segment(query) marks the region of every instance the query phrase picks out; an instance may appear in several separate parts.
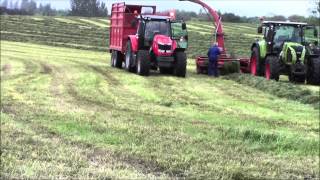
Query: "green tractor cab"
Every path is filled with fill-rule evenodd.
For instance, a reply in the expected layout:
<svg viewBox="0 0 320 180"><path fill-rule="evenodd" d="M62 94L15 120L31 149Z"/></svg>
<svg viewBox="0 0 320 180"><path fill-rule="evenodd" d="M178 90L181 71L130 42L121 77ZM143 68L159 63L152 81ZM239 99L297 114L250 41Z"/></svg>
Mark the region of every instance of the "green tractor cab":
<svg viewBox="0 0 320 180"><path fill-rule="evenodd" d="M259 76L264 76L268 79L273 79L278 81L281 74L288 75L290 81L304 83L306 79L308 84L320 84L320 52L318 42L318 32L316 27L312 25L308 25L307 23L289 22L271 21L263 21L261 26L258 27L258 33L263 34L263 40L258 40L252 44L251 49L250 68L251 74Z"/></svg>

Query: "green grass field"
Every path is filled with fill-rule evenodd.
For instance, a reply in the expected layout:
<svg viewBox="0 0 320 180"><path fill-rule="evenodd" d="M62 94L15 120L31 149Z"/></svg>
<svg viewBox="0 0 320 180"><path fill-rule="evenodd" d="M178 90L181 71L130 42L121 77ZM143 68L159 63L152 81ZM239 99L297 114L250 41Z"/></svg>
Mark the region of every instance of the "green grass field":
<svg viewBox="0 0 320 180"><path fill-rule="evenodd" d="M190 42L187 79L161 75L155 72L149 77L143 77L118 69L110 67L110 55L107 51L108 46L108 21L103 19L30 17L10 16L1 16L1 178L6 179L80 178L153 179L187 178L212 179L222 178L227 179L270 179L319 178L319 87L292 84L282 81L278 87L272 82L245 75L233 75L215 79L196 74L193 57L206 51L205 37L210 33L207 23L189 22ZM240 55L245 55L248 49L239 42L245 41L248 45L255 34L255 25L226 23L225 28L230 34L229 39L240 39L234 46ZM295 93L300 93L302 97L295 97ZM274 91L266 90L269 85ZM197 29L203 33L197 36ZM236 36L242 33L244 37Z"/></svg>

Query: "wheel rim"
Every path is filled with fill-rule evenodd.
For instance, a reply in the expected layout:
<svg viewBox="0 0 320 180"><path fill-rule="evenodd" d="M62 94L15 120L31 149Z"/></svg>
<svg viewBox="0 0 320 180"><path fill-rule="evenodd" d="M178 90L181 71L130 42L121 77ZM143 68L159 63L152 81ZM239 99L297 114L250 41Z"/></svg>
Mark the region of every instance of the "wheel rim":
<svg viewBox="0 0 320 180"><path fill-rule="evenodd" d="M116 55L117 57L116 52L114 52L113 60L112 61L114 66L116 66L116 57L117 59Z"/></svg>
<svg viewBox="0 0 320 180"><path fill-rule="evenodd" d="M257 73L257 59L255 55L253 55L250 60L250 67L251 73L252 75L256 75Z"/></svg>
<svg viewBox="0 0 320 180"><path fill-rule="evenodd" d="M111 64L113 67L115 63L114 62L114 53L112 53L111 60Z"/></svg>
<svg viewBox="0 0 320 180"><path fill-rule="evenodd" d="M140 73L141 71L141 69L140 60L138 60L137 68L137 72Z"/></svg>
<svg viewBox="0 0 320 180"><path fill-rule="evenodd" d="M265 78L268 80L270 80L271 73L270 70L270 64L266 64L265 71Z"/></svg>
<svg viewBox="0 0 320 180"><path fill-rule="evenodd" d="M126 60L125 65L126 69L129 69L130 65L130 56L128 51L126 54Z"/></svg>

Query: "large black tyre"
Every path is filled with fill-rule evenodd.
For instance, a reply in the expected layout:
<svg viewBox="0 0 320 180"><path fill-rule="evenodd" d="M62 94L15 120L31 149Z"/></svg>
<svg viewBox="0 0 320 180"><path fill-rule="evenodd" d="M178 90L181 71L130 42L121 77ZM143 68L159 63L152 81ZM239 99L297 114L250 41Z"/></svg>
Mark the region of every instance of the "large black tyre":
<svg viewBox="0 0 320 180"><path fill-rule="evenodd" d="M187 61L187 57L185 53L183 52L176 52L175 57L175 65L174 72L176 76L181 77L186 77L186 73Z"/></svg>
<svg viewBox="0 0 320 180"><path fill-rule="evenodd" d="M259 76L263 76L264 74L265 68L264 70L265 65L262 61L260 57L259 51L257 47L254 47L252 50L250 60L250 72L252 75Z"/></svg>
<svg viewBox="0 0 320 180"><path fill-rule="evenodd" d="M139 50L137 54L137 63L136 70L137 74L144 76L148 76L150 72L150 67L149 52L146 50Z"/></svg>
<svg viewBox="0 0 320 180"><path fill-rule="evenodd" d="M266 58L265 71L265 77L266 79L270 79L274 80L279 81L280 73L280 64L279 59L275 56L269 56Z"/></svg>
<svg viewBox="0 0 320 180"><path fill-rule="evenodd" d="M311 58L310 61L307 66L307 82L308 84L319 85L320 83L320 57L316 57L318 58Z"/></svg>
<svg viewBox="0 0 320 180"><path fill-rule="evenodd" d="M122 61L121 56L122 56L120 52L115 50L112 50L111 61L111 66L113 67L122 68Z"/></svg>
<svg viewBox="0 0 320 180"><path fill-rule="evenodd" d="M133 54L132 50L131 43L129 40L127 43L127 47L125 57L125 69L130 72L134 72L135 70L135 66L133 60Z"/></svg>
<svg viewBox="0 0 320 180"><path fill-rule="evenodd" d="M306 78L306 69L305 71L306 66L302 64L298 63L300 64L296 63L298 64L294 64L290 66L289 79L289 81L296 83L304 83Z"/></svg>
<svg viewBox="0 0 320 180"><path fill-rule="evenodd" d="M111 54L111 67L115 67L115 63L116 65L115 60L115 51L112 51Z"/></svg>

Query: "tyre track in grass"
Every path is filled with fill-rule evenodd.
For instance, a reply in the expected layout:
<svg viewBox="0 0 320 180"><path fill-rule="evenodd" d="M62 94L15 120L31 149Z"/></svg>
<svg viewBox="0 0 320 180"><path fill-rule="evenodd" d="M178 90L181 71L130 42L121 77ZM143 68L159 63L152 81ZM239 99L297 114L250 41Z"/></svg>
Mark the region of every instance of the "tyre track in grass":
<svg viewBox="0 0 320 180"><path fill-rule="evenodd" d="M73 153L75 153L79 156L81 156L81 159L85 161L87 168L92 166L97 169L95 172L99 172L98 169L111 169L115 171L127 170L128 169L134 173L141 178L175 178L167 174L163 173L162 168L155 164L151 162L145 162L140 159L131 157L124 154L119 153L115 153L106 149L101 147L97 147L91 144L71 140L70 138L66 138L59 135L53 130L45 126L34 120L30 121L28 117L22 116L22 112L26 110L28 111L29 107L22 105L17 105L15 106L24 109L21 111L12 107L8 107L6 106L1 108L3 113L14 116L15 117L14 121L21 124L28 129L32 130L41 139L36 141L40 142L44 139L51 143L45 145L54 147L58 145L60 146L58 147L65 146L69 148L74 149ZM76 171L72 171L72 175L67 177L78 176L75 176L81 172L82 168L77 169ZM89 173L90 178L97 177L94 173L93 173ZM33 144L34 148L42 148L37 146L38 143ZM104 174L100 174L98 177L103 178L99 177ZM32 109L33 111L36 109ZM35 136L29 137L31 138Z"/></svg>
<svg viewBox="0 0 320 180"><path fill-rule="evenodd" d="M119 111L126 111L133 114L137 111L137 109L119 106L118 107L114 101L106 103L107 102L96 101L90 98L83 97L78 93L77 88L73 85L76 79L72 79L68 78L67 72L66 68L49 64L45 64L47 63L42 61L38 62L43 66L42 69L50 69L53 81L52 82L50 90L54 97L55 96L63 93L56 89L58 86L58 84L61 84L73 98L73 102L69 102L76 106L83 105L82 109L91 109L95 110L99 109L104 111L108 111L113 108L115 108ZM65 63L71 62L80 66L71 66L74 68L80 68L84 69L88 72L93 72L101 75L104 79L110 86L113 94L118 96L119 92L119 88L125 90L124 92L120 91L122 98L129 95L134 97L134 99L140 99L141 97L136 95L131 91L125 88L122 83L118 80L107 70L100 66L92 65L75 60L70 59L66 60L59 59ZM155 114L144 112L138 112L144 115L151 116ZM58 98L60 99L67 98L67 96L62 96ZM164 115L164 117L173 118L173 116ZM100 90L101 94L105 95L105 93ZM89 104L95 106L86 106ZM162 115L155 115L160 117Z"/></svg>
<svg viewBox="0 0 320 180"><path fill-rule="evenodd" d="M180 161L178 161L180 165L175 166L172 163L169 167L168 165L159 164L155 161L150 160L149 158L140 158L138 153L138 155L123 155L125 156L124 160L128 156L132 165L133 163L134 162L138 164L133 166L151 167L152 166L148 164L151 162L156 164L154 169L157 169L155 170L150 170L152 171L156 171L155 175L159 172L163 172L163 171L169 174L170 175L174 174L173 175L172 177L177 176L181 176L185 175L180 171L184 169L188 169L188 165L185 165L183 167L180 163L183 163ZM201 144L194 143L192 138L188 136L184 137L186 136L179 135L179 137L177 141L171 141L177 143L178 143L186 141L187 142L192 144L192 143L196 144L205 151L206 149L207 151L211 148L206 148L206 146L210 146L210 142L203 144L199 143ZM121 109L117 110L117 106L113 108L120 112L127 109L131 109L132 114L133 118L136 114L140 114L140 113L137 109L133 109L130 105L130 104L127 106L123 106L125 107L120 106ZM163 133L167 136L168 139L173 139L180 133L182 132L178 128L178 132L167 133ZM188 119L180 118L182 119L178 118L179 114L175 114L173 117L175 118L175 121L181 121L181 126L187 124ZM155 118L152 111L149 116L145 117L146 118L150 121ZM99 128L97 129L93 128L94 131L97 131L97 133L105 131L105 129L103 128ZM116 83L116 84L121 87L116 87L115 90L122 87L121 83L117 84L118 79L114 80L115 79L111 80L115 82L112 83ZM146 139L142 141L148 143L146 144L151 144L150 138L149 141L148 138L144 137ZM41 73L44 75L50 75L54 74L53 72L55 72L54 68L50 68L54 70L51 72L53 73L46 74ZM138 130L143 130L138 128L142 128L137 125L132 127L137 127L137 131ZM222 131L223 133L228 132L228 130L223 129ZM99 158L99 154L98 157L93 156L93 159L100 159ZM45 67L42 67L40 71L44 71ZM170 157L174 159L167 159L171 161L176 159L173 157ZM151 130L162 130L160 129L154 128ZM52 131L57 134L57 132L56 131L51 129L50 131ZM97 150L95 153L100 154L99 151L101 150ZM112 78L116 78L116 76L112 75L111 74ZM178 94L180 89L176 89ZM75 85L74 87L77 92L77 88ZM187 175L188 176L192 176L192 173ZM125 92L125 94L122 95L124 95L127 93L130 93L130 90L129 92ZM231 159L230 161L226 161L231 164ZM98 104L97 104L98 107L102 105ZM124 96L124 97L125 100L127 96ZM46 126L45 124L41 124L41 125ZM190 163L194 162L195 161L190 161ZM91 67L88 67L89 71ZM171 85L169 83L167 86ZM45 129L44 133L47 131ZM237 136L233 137L231 138L235 138ZM207 161L209 162L207 163L211 162L213 161ZM201 163L199 163L203 165L205 164ZM170 145L173 146L177 146L175 145ZM172 82L170 83L174 83L176 82ZM95 104L91 104L89 105L93 105ZM79 142L75 142L76 144ZM133 158L133 160L131 159L129 158ZM172 164L173 166L172 168L171 166ZM42 65L38 66L41 67L41 66ZM66 83L66 84L70 85L67 83ZM145 102L145 103L149 104L146 102ZM41 129L41 127L38 128ZM154 136L149 137L151 138L152 137ZM270 138L272 138L271 135ZM237 160L237 158L234 159ZM166 88L168 87L163 87ZM56 116L59 117L61 116ZM55 118L58 119L60 118ZM37 127L32 127L35 128ZM200 130L203 131L205 130ZM159 133L155 134L156 135ZM146 159L148 160L143 160ZM144 165L139 165L142 164Z"/></svg>
<svg viewBox="0 0 320 180"><path fill-rule="evenodd" d="M163 175L164 168L159 166L155 162L149 161L145 161L141 159L132 157L125 155L121 155L121 153L112 153L104 149L100 148L93 148L100 153L93 153L87 157L91 161L96 161L100 159L103 159L101 155L111 155L118 158L112 160L116 162L125 163L124 166L130 166L130 168L133 168L147 176L149 174L155 177L159 177ZM57 85L56 83L62 79L57 78L57 73L62 73L61 69L56 68L52 65L39 62L42 70L39 72L45 75L52 75L55 80L51 84L51 90L54 95L60 94L57 89L53 88ZM60 141L65 143L66 139L61 139L54 131L50 131L47 127L43 126L36 122L30 121L27 117L24 121L26 126L31 124L31 128L38 130L35 132L45 135L49 133L49 135L54 135L53 138L57 138L62 140ZM15 115L17 117L23 117L20 111L18 113L17 109L24 107L25 110L30 108L20 105L16 106L12 105L8 106L2 104L1 108L3 113ZM96 102L97 101L89 101L88 99L84 99L85 103L91 103L88 105L95 105L99 106L104 105ZM66 85L70 86L71 83L67 81ZM30 111L35 112L34 106ZM73 144L79 144L79 142L73 142ZM74 87L69 87L69 91L71 89L76 90L72 88ZM74 98L78 99L76 94ZM77 92L70 92L75 94ZM82 99L84 97L78 97ZM106 107L102 109L106 109ZM77 104L78 102L74 103Z"/></svg>
<svg viewBox="0 0 320 180"><path fill-rule="evenodd" d="M292 129L289 130L294 130L294 129L302 131L301 130L301 125L296 126L297 124L291 122L283 121L276 121L275 119L267 118L263 118L251 115L245 114L239 114L239 113L236 115L241 117L238 121L245 120L253 120L256 122L261 122L261 123L269 125L269 127L274 128L279 126L280 125L284 127L288 127ZM216 129L222 134L226 133L230 133L229 128L227 127L222 127L209 123L211 124L210 128ZM168 81L166 78L166 82L163 82L161 87L172 93L177 93L185 90L181 90L173 91L167 86L164 86L166 83L170 85L172 82ZM280 135L274 134L270 134L263 132L260 133L259 137L273 137L280 138ZM233 133L238 134L244 136L247 132L252 133L256 133L255 130L251 129L243 132L238 131ZM214 106L213 110L214 109L217 109L216 112L220 112L224 109L223 108ZM153 88L158 89L159 87L152 83L149 87ZM309 127L307 126L304 127L305 131L305 132L309 132L309 129L305 128L305 127ZM311 129L311 130L316 132L319 130L315 129ZM188 121L186 122L190 121L185 119L180 119L183 121ZM178 83L177 87L182 87ZM188 123L193 123L196 121L192 121ZM189 103L185 103L188 104L189 106ZM234 136L230 137L233 138ZM156 82L159 83L159 81ZM164 90L161 91L164 92ZM166 97L168 97L167 94ZM197 107L194 108L197 109Z"/></svg>
<svg viewBox="0 0 320 180"><path fill-rule="evenodd" d="M2 78L1 76L1 81L5 81L16 80L21 78L27 80L31 80L36 77L29 77L33 75L32 74L36 73L36 72L38 69L39 68L37 64L33 62L29 61L26 60L22 58L18 58L14 56L8 56L4 55L4 57L9 57L14 59L14 61L22 62L24 65L24 72L16 74L5 74ZM13 67L14 68L9 71L11 71L15 68Z"/></svg>
<svg viewBox="0 0 320 180"><path fill-rule="evenodd" d="M178 103L184 106L190 106L197 111L205 113L207 111L221 114L222 113L228 116L234 117L238 117L239 121L251 121L253 120L260 123L267 124L271 128L279 127L279 126L292 128L301 131L301 127L304 132L312 131L316 133L316 132L320 131L316 128L313 128L308 124L286 121L279 121L278 119L261 117L254 115L249 114L230 111L224 112L227 110L223 107L218 105L210 104L205 104L201 103L203 97L199 96L192 96L195 92L189 87L185 87L184 79L180 80L181 79L175 80L167 79L164 81L160 81L162 82L151 80L148 87L154 91L158 92L157 94L164 99L173 98L169 100L167 104L171 104ZM227 97L234 98L233 93L216 83L213 87L223 91L223 92ZM162 94L165 92L170 92L170 94L179 95L175 97L168 96L168 93ZM249 103L245 100L242 100L239 98L235 99L245 103ZM180 92L186 92L191 96L185 96ZM173 87L180 87L178 88L171 88L172 84L176 85ZM263 107L270 110L269 107ZM196 119L195 122L199 122ZM211 83L209 82L203 82L206 83ZM201 84L198 85L201 86Z"/></svg>
<svg viewBox="0 0 320 180"><path fill-rule="evenodd" d="M120 159L138 169L145 173L151 173L157 175L157 176L161 174L166 171L166 168L159 165L156 162L143 160L143 158L137 158L130 156L128 156L124 154ZM116 109L118 110L116 107L107 103L104 103L86 98L83 97L78 94L76 88L69 83L67 83L68 85L68 92L76 101L75 105L76 104L83 104L91 106L91 108L96 107L94 106L99 107L99 110L106 111L110 111L110 108ZM98 72L104 75L104 77L108 77L106 80L113 85L117 87L114 88L120 88L120 83L111 76L103 71L102 73L100 69L95 66L87 66L90 68L97 72ZM155 117L154 115L150 114L146 114L140 113L145 116L149 116L150 119ZM129 113L135 114L136 111L132 109ZM123 108L118 111L128 110L129 109ZM106 131L101 128L97 131ZM174 177L175 175L171 173L170 176ZM98 149L98 151L100 151L104 152L104 150ZM84 108L88 108L86 105ZM121 154L119 152L115 154ZM62 76L65 77L67 76ZM59 78L54 78L57 79ZM93 157L96 158L98 157Z"/></svg>

